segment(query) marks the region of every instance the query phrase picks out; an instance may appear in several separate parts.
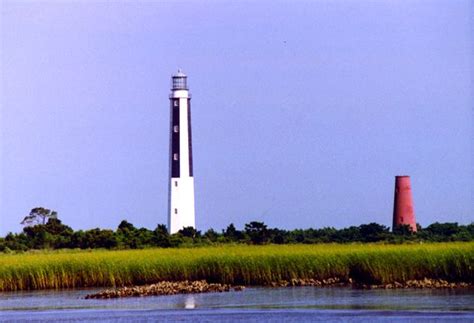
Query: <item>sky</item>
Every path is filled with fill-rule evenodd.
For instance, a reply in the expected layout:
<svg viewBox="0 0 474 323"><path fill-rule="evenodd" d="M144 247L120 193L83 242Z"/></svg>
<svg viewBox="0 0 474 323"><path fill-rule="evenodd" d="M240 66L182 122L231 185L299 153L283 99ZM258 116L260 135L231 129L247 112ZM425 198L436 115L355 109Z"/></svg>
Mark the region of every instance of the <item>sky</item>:
<svg viewBox="0 0 474 323"><path fill-rule="evenodd" d="M474 1L126 1L24 1L0 0L1 38L0 235L23 230L20 223L33 207L43 206L57 211L61 220L74 229L116 228L122 219L148 229L167 223L170 77L179 67L187 74L192 98L193 145L197 228L204 231L211 227L219 231L232 222L239 228L254 220L279 228L344 227L373 222L391 226L395 175L411 175L417 222L425 226L437 221L467 224L474 221L474 64Z"/></svg>

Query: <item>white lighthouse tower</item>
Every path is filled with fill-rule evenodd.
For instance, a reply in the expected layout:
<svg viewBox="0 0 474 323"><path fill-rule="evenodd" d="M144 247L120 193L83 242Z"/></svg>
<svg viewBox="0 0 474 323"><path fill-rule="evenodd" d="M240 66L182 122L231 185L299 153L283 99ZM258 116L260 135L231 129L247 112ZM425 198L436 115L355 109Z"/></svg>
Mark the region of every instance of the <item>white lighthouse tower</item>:
<svg viewBox="0 0 474 323"><path fill-rule="evenodd" d="M170 176L169 191L169 208L168 227L170 234L175 233L185 227L195 227L194 188L191 127L190 96L188 91L187 80L187 76L179 70L172 77L170 100L170 157L169 172Z"/></svg>

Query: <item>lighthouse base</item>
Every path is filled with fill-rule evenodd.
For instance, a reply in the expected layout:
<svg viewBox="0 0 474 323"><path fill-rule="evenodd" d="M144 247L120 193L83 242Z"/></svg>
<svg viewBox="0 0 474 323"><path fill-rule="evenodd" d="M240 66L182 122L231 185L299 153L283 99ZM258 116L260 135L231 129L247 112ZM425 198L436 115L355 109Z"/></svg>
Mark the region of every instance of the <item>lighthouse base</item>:
<svg viewBox="0 0 474 323"><path fill-rule="evenodd" d="M170 234L176 233L184 227L191 227L195 228L194 192L194 177L188 177L186 178L171 178L170 183L169 211L168 226Z"/></svg>

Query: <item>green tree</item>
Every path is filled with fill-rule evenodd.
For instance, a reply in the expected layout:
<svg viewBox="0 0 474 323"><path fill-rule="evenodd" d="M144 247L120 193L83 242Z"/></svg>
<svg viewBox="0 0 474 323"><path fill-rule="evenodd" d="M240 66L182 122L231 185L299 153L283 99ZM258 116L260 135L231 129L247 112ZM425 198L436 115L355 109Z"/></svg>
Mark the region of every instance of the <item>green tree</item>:
<svg viewBox="0 0 474 323"><path fill-rule="evenodd" d="M201 232L190 226L188 227L183 227L183 229L179 230L178 233L182 235L184 237L193 238L191 239L199 238L201 234Z"/></svg>
<svg viewBox="0 0 474 323"><path fill-rule="evenodd" d="M269 235L272 243L277 244L283 244L287 243L287 238L288 234L287 231L275 228L270 230L269 231Z"/></svg>
<svg viewBox="0 0 474 323"><path fill-rule="evenodd" d="M335 236L335 241L344 243L347 242L361 241L363 240L362 236L360 232L360 228L355 226L350 226L352 227L342 229L337 232L334 236Z"/></svg>
<svg viewBox="0 0 474 323"><path fill-rule="evenodd" d="M127 248L136 249L142 246L138 238L139 233L136 227L131 223L125 220L122 220L119 225L117 231L117 238L119 243L122 248Z"/></svg>
<svg viewBox="0 0 474 323"><path fill-rule="evenodd" d="M203 237L210 241L211 242L216 242L218 240L219 236L219 235L216 231L211 228L212 229L210 229L204 233Z"/></svg>
<svg viewBox="0 0 474 323"><path fill-rule="evenodd" d="M136 243L135 249L136 248L144 248L144 247L153 245L153 232L145 228L140 228L135 231L134 236Z"/></svg>
<svg viewBox="0 0 474 323"><path fill-rule="evenodd" d="M71 237L73 234L73 230L68 226L62 224L60 219L55 218L50 218L46 224L39 224L31 226L26 226L23 230L24 234L28 237L31 243L33 248L37 249L46 248L53 248L55 249L69 247L71 241Z"/></svg>
<svg viewBox="0 0 474 323"><path fill-rule="evenodd" d="M159 247L167 248L171 246L170 237L169 233L165 224L159 224L153 232L153 236L152 240L154 244L155 245Z"/></svg>
<svg viewBox="0 0 474 323"><path fill-rule="evenodd" d="M75 231L72 235L70 241L70 248L79 248L83 249L88 248L87 241L86 242L85 232L82 230L78 230L80 231Z"/></svg>
<svg viewBox="0 0 474 323"><path fill-rule="evenodd" d="M85 231L83 239L83 248L104 248L109 249L117 247L117 241L115 236L112 230L102 230L97 228Z"/></svg>
<svg viewBox="0 0 474 323"><path fill-rule="evenodd" d="M443 237L448 238L453 235L457 234L460 230L459 226L457 222L451 223L443 223L435 222L427 227L425 230L431 233L431 234Z"/></svg>
<svg viewBox="0 0 474 323"><path fill-rule="evenodd" d="M406 224L404 225L399 225L393 228L393 232L395 235L406 236L410 236L414 234L411 225Z"/></svg>
<svg viewBox="0 0 474 323"><path fill-rule="evenodd" d="M52 211L52 210L41 207L36 207L31 210L29 214L22 220L21 224L26 226L30 226L34 225L41 224L45 225L49 219L56 219L58 216L56 211Z"/></svg>
<svg viewBox="0 0 474 323"><path fill-rule="evenodd" d="M253 221L245 225L245 233L249 236L250 240L253 244L263 244L268 242L269 238L269 232L266 225L262 222Z"/></svg>
<svg viewBox="0 0 474 323"><path fill-rule="evenodd" d="M62 220L55 218L50 218L44 227L46 231L54 235L69 235L73 233L73 232L72 228L66 225L62 224Z"/></svg>
<svg viewBox="0 0 474 323"><path fill-rule="evenodd" d="M136 229L133 224L128 222L129 221L123 220L122 220L118 227L118 230L121 231L125 232L126 231L135 231Z"/></svg>
<svg viewBox="0 0 474 323"><path fill-rule="evenodd" d="M245 238L244 237L243 232L236 229L233 223L231 223L226 229L223 233L223 235L228 241L232 241L236 242Z"/></svg>
<svg viewBox="0 0 474 323"><path fill-rule="evenodd" d="M382 225L375 223L370 223L368 224L364 224L360 226L359 227L360 233L363 238L365 242L374 242L383 240L387 238L389 234L389 228L383 225Z"/></svg>

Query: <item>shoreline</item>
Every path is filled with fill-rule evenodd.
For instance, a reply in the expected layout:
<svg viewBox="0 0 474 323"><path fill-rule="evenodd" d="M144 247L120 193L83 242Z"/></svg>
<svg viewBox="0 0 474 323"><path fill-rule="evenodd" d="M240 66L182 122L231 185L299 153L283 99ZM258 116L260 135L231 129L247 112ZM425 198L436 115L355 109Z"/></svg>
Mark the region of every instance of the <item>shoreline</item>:
<svg viewBox="0 0 474 323"><path fill-rule="evenodd" d="M422 280L409 280L404 283L396 282L378 285L373 285L359 284L351 280L343 281L336 277L322 280L308 279L293 279L290 281L285 281L273 282L269 285L255 286L248 286L213 283L209 283L205 280L193 281L178 281L176 282L164 281L154 284L135 286L128 286L102 290L96 293L86 295L84 299L108 299L128 297L135 297L158 296L182 294L218 293L234 291L238 292L243 291L248 287L284 288L285 287L305 287L328 288L334 287L349 288L364 290L375 289L459 289L474 288L473 284L462 282L450 282L440 279L433 279L425 278Z"/></svg>
<svg viewBox="0 0 474 323"><path fill-rule="evenodd" d="M306 286L319 287L350 287L354 289L406 289L410 288L415 289L444 289L467 288L473 288L474 284L463 282L451 282L441 279L437 279L425 278L421 280L408 280L405 282L399 282L395 281L390 283L382 284L366 284L357 282L350 278L346 281L343 281L336 277L332 278L320 280L310 279L293 279L290 281L273 282L270 287L296 287L300 286L302 287Z"/></svg>
<svg viewBox="0 0 474 323"><path fill-rule="evenodd" d="M228 292L232 290L237 291L241 291L246 288L243 286L231 286L230 284L208 283L204 280L197 281L180 281L176 282L164 281L153 284L139 286L123 287L102 290L101 292L86 295L84 299L106 299L128 297L161 296L166 295L187 294L210 293L215 293Z"/></svg>

